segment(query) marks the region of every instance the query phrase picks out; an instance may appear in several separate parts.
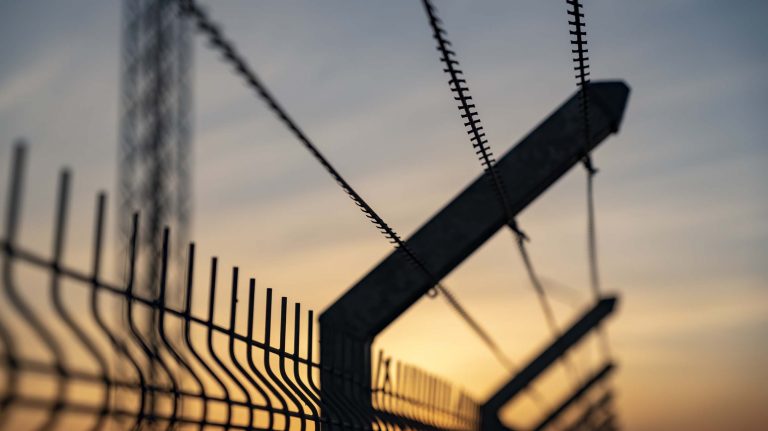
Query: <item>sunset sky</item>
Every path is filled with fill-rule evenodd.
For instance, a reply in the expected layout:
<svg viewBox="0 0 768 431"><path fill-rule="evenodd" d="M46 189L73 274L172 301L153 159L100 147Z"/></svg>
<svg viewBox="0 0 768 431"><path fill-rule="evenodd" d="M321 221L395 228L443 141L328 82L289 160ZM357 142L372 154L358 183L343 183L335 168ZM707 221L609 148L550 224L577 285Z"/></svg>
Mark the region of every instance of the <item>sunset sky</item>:
<svg viewBox="0 0 768 431"><path fill-rule="evenodd" d="M596 195L601 274L605 288L620 295L620 307L607 327L619 368L614 378L621 426L629 430L762 430L768 420L768 66L768 3L764 1L585 1L592 79L624 79L632 90L620 133L607 138L593 155L597 166ZM391 226L407 237L481 172L459 118L420 1L232 1L204 2L262 79L324 153ZM225 266L237 265L264 286L320 312L390 252L390 246L294 138L199 37L194 38L194 235L200 256L218 255ZM0 5L0 198L4 203L12 143L20 136L30 142L29 174L21 241L36 250L48 250L57 168L68 165L74 172L73 214L66 261L86 266L91 224L93 197L98 190L113 192L116 178L120 56L120 1L2 1ZM459 58L494 152L501 156L574 91L565 1L436 2ZM510 234L503 230L444 280L520 365L547 342L550 336ZM536 267L552 287L559 323L569 323L589 302L584 171L576 167L519 215ZM379 337L375 346L464 386L481 401L508 375L442 299L423 298ZM563 375L553 374L543 390L553 402L561 395ZM524 424L539 413L522 407L521 419L510 413L509 419ZM580 352L580 361L598 366L596 353Z"/></svg>

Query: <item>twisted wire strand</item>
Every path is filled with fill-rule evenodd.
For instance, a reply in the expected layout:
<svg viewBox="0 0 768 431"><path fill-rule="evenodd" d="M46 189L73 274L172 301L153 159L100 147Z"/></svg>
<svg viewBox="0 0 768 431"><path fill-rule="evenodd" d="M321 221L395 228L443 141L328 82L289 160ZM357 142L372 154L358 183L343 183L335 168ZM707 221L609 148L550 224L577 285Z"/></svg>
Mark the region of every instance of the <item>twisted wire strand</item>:
<svg viewBox="0 0 768 431"><path fill-rule="evenodd" d="M437 46L440 61L444 64L443 72L449 75L449 88L453 94L467 133L470 137L470 142L477 155L486 176L492 184L496 195L504 211L507 220L507 224L515 239L525 270L533 288L548 327L555 338L559 336L560 332L553 309L546 291L536 272L525 243L528 239L527 235L520 229L515 219L503 180L495 166L496 162L483 127L475 104L470 94L467 82L451 43L447 38L447 32L442 25L442 21L437 14L437 10L430 0L422 0ZM563 365L577 383L579 373L575 365L570 359L570 355L566 355ZM531 396L541 405L541 398L535 391L531 391Z"/></svg>
<svg viewBox="0 0 768 431"><path fill-rule="evenodd" d="M450 89L454 94L454 98L458 103L461 118L467 121L463 124L467 129L471 144L477 155L486 175L492 183L497 196L506 216L508 225L515 236L525 269L538 298L539 302L548 325L554 334L558 336L559 332L552 308L545 290L534 268L525 244L528 238L519 228L515 220L514 216L502 178L495 166L496 162L480 120L478 112L470 94L469 89L455 52L450 48L452 44L447 38L447 32L442 26L442 21L437 15L437 11L430 0L422 0L440 55L440 60L445 66L443 70L451 78L448 82Z"/></svg>
<svg viewBox="0 0 768 431"><path fill-rule="evenodd" d="M583 6L580 0L566 0L566 4L571 7L567 10L570 28L569 33L572 37L570 41L572 57L577 85L579 89L579 105L582 118L582 128L585 152L582 162L587 174L586 182L588 255L590 279L590 285L595 298L599 298L602 290L599 276L598 253L594 196L594 177L598 171L595 167L587 150L591 141L591 118L589 110L589 98L588 85L590 81L590 70ZM607 334L600 326L598 331L600 336L600 347L605 357L610 359L611 351Z"/></svg>
<svg viewBox="0 0 768 431"><path fill-rule="evenodd" d="M439 59L446 66L443 70L450 78L448 82L450 89L454 94L454 100L458 102L458 108L471 143L488 179L493 183L494 189L507 217L509 226L517 235L527 239L525 235L518 227L513 214L503 180L495 167L496 161L490 146L475 104L471 95L463 72L452 48L452 44L447 38L447 32L442 26L442 21L437 15L437 11L430 0L423 0L423 4L427 14L440 55Z"/></svg>
<svg viewBox="0 0 768 431"><path fill-rule="evenodd" d="M583 7L580 0L565 0L570 9L566 11L570 17L568 23L571 27L569 33L572 37L570 43L572 47L571 51L577 85L579 89L579 106L582 119L582 125L584 152L582 162L587 174L588 240L588 247L591 289L597 298L601 292L597 261L597 254L596 231L593 189L593 178L597 172L587 150L591 141L591 119L589 109L589 95L587 89L590 82L589 62Z"/></svg>
<svg viewBox="0 0 768 431"><path fill-rule="evenodd" d="M182 13L193 19L199 31L205 35L214 49L218 50L235 71L259 97L321 165L352 200L365 216L396 249L404 253L408 260L428 276L435 289L446 299L449 304L489 348L495 357L508 369L514 369L513 363L505 354L489 334L427 267L424 263L402 239L355 190L323 155L267 88L236 49L233 43L226 38L218 25L211 20L207 13L192 0L179 0Z"/></svg>
<svg viewBox="0 0 768 431"><path fill-rule="evenodd" d="M569 33L572 37L570 42L572 46L571 52L573 57L575 76L579 88L580 108L583 118L583 131L585 144L591 140L591 128L588 101L587 87L590 82L590 69L586 36L583 7L579 0L566 0L567 4L573 8L566 11L572 18L567 22L571 27ZM585 150L584 159L585 168L592 173L594 169L589 158L589 154Z"/></svg>

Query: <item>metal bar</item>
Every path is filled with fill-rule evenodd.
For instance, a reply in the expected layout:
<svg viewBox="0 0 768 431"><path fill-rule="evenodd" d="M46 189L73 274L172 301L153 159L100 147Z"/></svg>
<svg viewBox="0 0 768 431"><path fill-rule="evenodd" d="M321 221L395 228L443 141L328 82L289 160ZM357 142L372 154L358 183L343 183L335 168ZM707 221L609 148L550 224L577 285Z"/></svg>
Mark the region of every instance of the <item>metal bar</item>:
<svg viewBox="0 0 768 431"><path fill-rule="evenodd" d="M508 217L483 173L406 241L407 248L424 259L425 269L414 265L408 254L395 250L320 315L321 335L321 360L324 365L335 366L341 359L334 347L339 337L352 339L359 352L353 356L358 361L345 368L362 381L371 381L371 344L374 337L432 288L436 280L442 279L507 223ZM512 214L516 215L583 158L584 151L590 151L612 133L618 132L630 90L624 82L601 82L589 84L590 100L594 122L593 135L586 150L582 141L580 98L575 94L500 159L495 166L506 185ZM343 392L343 383L324 373L322 383L324 393ZM364 404L371 405L370 397Z"/></svg>
<svg viewBox="0 0 768 431"><path fill-rule="evenodd" d="M601 396L597 400L593 402L580 414L578 418L565 428L565 431L579 431L583 429L588 425L589 425L594 418L595 413L600 411L610 404L613 399L613 395L612 391L608 390Z"/></svg>
<svg viewBox="0 0 768 431"><path fill-rule="evenodd" d="M577 389L574 393L564 400L545 417L534 429L534 431L540 431L544 429L558 417L574 403L580 399L585 393L597 383L601 381L605 378L615 369L615 365L612 363L608 363L595 373Z"/></svg>
<svg viewBox="0 0 768 431"><path fill-rule="evenodd" d="M254 387L260 389L258 385L246 371L242 364L238 360L235 348L235 338L232 336L228 336L228 349L230 362L241 376L240 378L232 376L234 381L242 391L248 404L255 404L250 392L244 384L249 383ZM239 278L239 267L233 267L231 292L229 309L230 311L230 328L231 334L235 334L236 326ZM254 426L254 409L248 409L248 426Z"/></svg>
<svg viewBox="0 0 768 431"><path fill-rule="evenodd" d="M589 310L566 331L538 355L510 380L494 393L481 407L483 430L496 430L505 429L498 417L499 410L507 403L520 393L560 357L594 328L606 317L614 311L617 300L614 296L602 299Z"/></svg>
<svg viewBox="0 0 768 431"><path fill-rule="evenodd" d="M6 292L12 291L16 280L13 276L13 259L12 248L15 243L18 228L21 205L24 171L26 164L26 148L23 142L18 142L14 145L11 164L9 171L10 175L6 206L5 222L3 228L3 234L6 240L2 247L2 261L0 268L2 272L0 282ZM6 373L3 386L4 390L0 399L0 427L7 422L9 407L17 396L19 377L17 371L17 344L4 316L0 316L0 339L3 343L5 356L9 367Z"/></svg>
<svg viewBox="0 0 768 431"><path fill-rule="evenodd" d="M509 186L507 190L513 212L517 214L580 160L584 152L580 137L580 115L578 95L574 95L525 138L501 158L496 165L501 176ZM332 305L321 314L320 321L322 327L342 332L361 340L370 340L401 314L432 287L432 280L410 263L401 253L394 251ZM430 272L439 278L443 278L478 248L506 223L506 216L484 174L477 179L418 230L406 243L423 259ZM616 132L621 121L630 89L622 82L600 82L590 84L591 102L594 114L594 127L590 150L612 133Z"/></svg>
<svg viewBox="0 0 768 431"><path fill-rule="evenodd" d="M198 389L204 401L207 397L205 387L202 380L184 357L178 348L172 342L166 328L168 284L169 233L169 229L166 226L163 230L161 250L161 262L157 309L157 331L160 337L161 345L170 356L172 363L178 365L179 370L186 370L186 374L190 375L196 383ZM184 397L179 397L178 401L180 413L184 411ZM179 386L182 387L184 379L179 375Z"/></svg>
<svg viewBox="0 0 768 431"><path fill-rule="evenodd" d="M191 325L193 289L194 285L193 280L195 257L195 243L190 243L188 247L187 262L185 298L183 337L188 350L197 363L201 366L212 379L220 390L226 400L230 399L229 393L226 386L219 377L202 357L192 340ZM211 396L207 396L204 401L202 408L201 414L203 421L208 421L208 401ZM228 404L228 409L232 408Z"/></svg>
<svg viewBox="0 0 768 431"><path fill-rule="evenodd" d="M268 380L263 375L258 368L254 360L253 346L249 344L246 351L246 357L248 365L253 374L260 380L275 397L279 396L274 388ZM249 281L249 292L247 322L247 337L252 339L253 335L255 315L254 313L255 295L255 279L251 278ZM265 395L265 401L268 407L268 421L267 428L274 428L274 414L273 410L277 410L272 406L272 395Z"/></svg>
<svg viewBox="0 0 768 431"><path fill-rule="evenodd" d="M610 413L592 430L597 431L617 431L619 428L616 422L616 418L614 414Z"/></svg>

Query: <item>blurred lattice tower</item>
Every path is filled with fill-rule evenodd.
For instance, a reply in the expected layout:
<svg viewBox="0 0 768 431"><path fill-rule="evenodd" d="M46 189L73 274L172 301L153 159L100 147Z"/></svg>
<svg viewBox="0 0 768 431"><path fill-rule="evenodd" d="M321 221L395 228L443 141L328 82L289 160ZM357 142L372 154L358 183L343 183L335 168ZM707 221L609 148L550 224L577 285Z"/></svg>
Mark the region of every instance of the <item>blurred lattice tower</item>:
<svg viewBox="0 0 768 431"><path fill-rule="evenodd" d="M173 240L171 244L169 268L180 267L172 261L181 259L188 236L191 205L190 177L191 99L190 77L191 51L190 30L180 14L176 0L123 0L122 58L120 130L118 156L118 170L120 267L126 276L133 212L140 212L138 255L135 282L136 291L154 298L158 296L161 271L163 231L165 226L172 227ZM148 312L144 317L134 316L147 324L144 328L145 340L151 349L157 351L159 341L154 327L158 317ZM171 271L168 286L170 304L180 300L179 284ZM149 371L147 385L160 384L154 365ZM151 392L148 401L149 413L153 415L159 403Z"/></svg>
<svg viewBox="0 0 768 431"><path fill-rule="evenodd" d="M190 172L191 166L190 142L191 134L191 40L189 27L179 12L178 2L173 0L123 0L122 69L122 88L118 170L121 264L120 268L126 270L126 251L129 246L132 214L140 210L139 259L135 288L140 292L156 294L159 285L162 232L165 226L172 227L171 260L182 257L188 236L191 207ZM171 296L177 296L173 289L177 283L169 283Z"/></svg>

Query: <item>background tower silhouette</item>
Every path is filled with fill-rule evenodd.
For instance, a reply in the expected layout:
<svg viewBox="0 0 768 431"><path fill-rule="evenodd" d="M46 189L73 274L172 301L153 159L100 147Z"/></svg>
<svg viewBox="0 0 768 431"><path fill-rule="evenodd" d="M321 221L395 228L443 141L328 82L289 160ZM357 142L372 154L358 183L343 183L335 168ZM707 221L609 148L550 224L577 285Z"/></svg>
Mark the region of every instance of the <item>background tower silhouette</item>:
<svg viewBox="0 0 768 431"><path fill-rule="evenodd" d="M165 225L173 225L175 233L173 255L178 257L188 238L191 208L190 148L191 122L191 41L189 25L180 15L177 1L169 0L123 0L123 15L120 129L118 159L118 184L120 213L121 262L126 262L124 254L129 240L131 213L141 211L140 254L144 257L137 273L140 289L156 289L159 272L161 232Z"/></svg>
<svg viewBox="0 0 768 431"><path fill-rule="evenodd" d="M136 290L154 298L159 298L162 254L162 233L165 226L173 226L175 234L170 259L180 261L188 238L191 200L190 179L191 90L190 85L191 50L189 24L180 16L178 3L173 0L123 0L122 62L120 128L118 157L119 247L119 268L127 275L132 225L132 213L139 211L140 215L137 250L140 257L135 272ZM147 344L154 354L158 354L160 341L154 328L158 323L157 312L146 313ZM158 384L157 368L152 366L147 377L150 384ZM156 413L157 403L155 395L150 393L148 403L150 414ZM178 284L170 282L171 290L168 296L173 300L180 299L180 292L172 288Z"/></svg>

